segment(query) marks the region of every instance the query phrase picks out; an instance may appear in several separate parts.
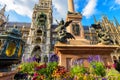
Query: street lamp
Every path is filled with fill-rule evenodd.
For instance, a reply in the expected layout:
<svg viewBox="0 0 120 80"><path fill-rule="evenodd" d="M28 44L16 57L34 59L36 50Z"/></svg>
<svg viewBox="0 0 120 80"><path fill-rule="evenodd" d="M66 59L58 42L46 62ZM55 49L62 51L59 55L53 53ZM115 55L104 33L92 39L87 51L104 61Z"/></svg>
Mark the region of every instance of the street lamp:
<svg viewBox="0 0 120 80"><path fill-rule="evenodd" d="M18 64L21 60L22 55L24 51L24 47L25 43L22 39L22 35L20 31L16 28L12 28L8 30L4 33L2 34L0 34L0 42L1 40L0 45L0 72L3 71L7 71L11 70L10 67L12 64Z"/></svg>

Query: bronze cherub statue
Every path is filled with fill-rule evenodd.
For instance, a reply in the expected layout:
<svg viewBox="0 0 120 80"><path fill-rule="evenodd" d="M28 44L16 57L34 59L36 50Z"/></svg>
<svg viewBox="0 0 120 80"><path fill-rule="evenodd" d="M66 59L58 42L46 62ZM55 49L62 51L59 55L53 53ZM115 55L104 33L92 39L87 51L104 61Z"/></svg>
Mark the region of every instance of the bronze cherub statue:
<svg viewBox="0 0 120 80"><path fill-rule="evenodd" d="M72 22L72 20L65 22L63 21L65 20L61 20L59 24L58 22L58 26L55 30L58 34L57 39L59 41L62 43L67 43L69 41L66 39L75 39L75 37L70 33L66 31L66 27ZM55 21L59 22L57 20Z"/></svg>
<svg viewBox="0 0 120 80"><path fill-rule="evenodd" d="M95 29L97 36L99 45L100 44L109 45L110 44L114 44L114 42L110 36L108 29L107 31L104 30L100 23L97 24L92 24L91 26Z"/></svg>

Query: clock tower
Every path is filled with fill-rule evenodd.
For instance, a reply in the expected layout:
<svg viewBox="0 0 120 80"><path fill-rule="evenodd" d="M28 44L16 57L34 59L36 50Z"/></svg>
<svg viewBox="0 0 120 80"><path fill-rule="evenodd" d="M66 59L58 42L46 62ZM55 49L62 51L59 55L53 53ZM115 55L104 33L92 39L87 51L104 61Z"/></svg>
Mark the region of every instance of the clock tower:
<svg viewBox="0 0 120 80"><path fill-rule="evenodd" d="M51 32L50 34L52 22L52 0L39 0L39 3L37 4L35 4L33 11L32 17L32 21L30 30L27 42L28 47L27 50L26 50L30 57L31 56L35 56L40 58L41 60L42 61L43 61L43 57L45 56L49 56L48 55L50 52L50 46L51 48L50 43L50 38Z"/></svg>

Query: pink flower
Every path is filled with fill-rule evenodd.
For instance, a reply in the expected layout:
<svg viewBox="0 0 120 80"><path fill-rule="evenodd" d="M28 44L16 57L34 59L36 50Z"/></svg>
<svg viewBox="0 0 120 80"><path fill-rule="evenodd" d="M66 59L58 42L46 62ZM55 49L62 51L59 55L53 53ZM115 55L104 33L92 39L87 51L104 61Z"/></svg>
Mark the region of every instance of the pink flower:
<svg viewBox="0 0 120 80"><path fill-rule="evenodd" d="M34 78L35 77L39 75L36 71L34 74Z"/></svg>

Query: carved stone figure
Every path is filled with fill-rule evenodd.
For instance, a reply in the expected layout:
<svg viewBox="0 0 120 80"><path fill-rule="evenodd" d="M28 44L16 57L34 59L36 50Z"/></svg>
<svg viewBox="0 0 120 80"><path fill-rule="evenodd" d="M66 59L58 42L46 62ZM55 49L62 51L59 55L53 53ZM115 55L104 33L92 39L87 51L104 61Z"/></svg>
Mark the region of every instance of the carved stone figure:
<svg viewBox="0 0 120 80"><path fill-rule="evenodd" d="M109 34L108 31L104 31L101 26L100 24L92 24L92 26L96 31L96 32L98 39L98 43L108 45L110 44L114 44L113 40L111 39Z"/></svg>
<svg viewBox="0 0 120 80"><path fill-rule="evenodd" d="M54 30L58 33L57 40L63 43L67 43L68 42L67 39L75 39L73 35L72 34L67 32L66 29L66 27L73 21L68 21L64 23L64 20L61 20L59 24L58 22L58 27Z"/></svg>

